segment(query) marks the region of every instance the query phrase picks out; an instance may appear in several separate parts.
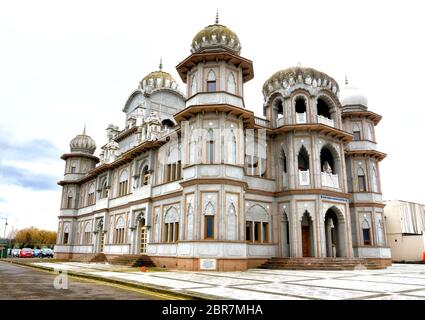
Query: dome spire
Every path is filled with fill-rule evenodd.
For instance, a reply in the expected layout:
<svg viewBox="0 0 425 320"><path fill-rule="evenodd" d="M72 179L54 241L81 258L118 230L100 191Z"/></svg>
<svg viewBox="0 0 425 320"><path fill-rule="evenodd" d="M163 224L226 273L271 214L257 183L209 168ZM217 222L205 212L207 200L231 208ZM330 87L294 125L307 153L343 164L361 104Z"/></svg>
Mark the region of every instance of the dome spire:
<svg viewBox="0 0 425 320"><path fill-rule="evenodd" d="M159 71L162 71L163 66L162 59L162 55L160 58Z"/></svg>
<svg viewBox="0 0 425 320"><path fill-rule="evenodd" d="M345 85L348 85L348 80L347 73L345 73Z"/></svg>
<svg viewBox="0 0 425 320"><path fill-rule="evenodd" d="M84 123L83 134L84 135L86 135L86 123Z"/></svg>
<svg viewBox="0 0 425 320"><path fill-rule="evenodd" d="M215 22L215 24L219 24L219 11L217 7Z"/></svg>

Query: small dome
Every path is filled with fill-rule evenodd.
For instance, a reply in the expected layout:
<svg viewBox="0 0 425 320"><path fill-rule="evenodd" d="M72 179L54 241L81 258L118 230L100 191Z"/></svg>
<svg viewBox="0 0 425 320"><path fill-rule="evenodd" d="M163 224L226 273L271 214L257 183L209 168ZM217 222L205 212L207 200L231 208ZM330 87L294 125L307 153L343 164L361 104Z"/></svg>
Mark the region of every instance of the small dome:
<svg viewBox="0 0 425 320"><path fill-rule="evenodd" d="M358 88L346 86L341 89L340 94L340 101L342 106L349 106L360 105L366 107L368 106L368 100L367 98Z"/></svg>
<svg viewBox="0 0 425 320"><path fill-rule="evenodd" d="M292 87L300 83L309 86L316 88L325 88L334 93L332 94L338 95L339 89L338 83L331 77L324 73L316 70L312 68L297 66L281 70L275 73L264 83L263 88L263 94L265 98L274 92L281 89L288 90Z"/></svg>
<svg viewBox="0 0 425 320"><path fill-rule="evenodd" d="M234 32L225 26L218 23L218 16L215 24L207 26L196 34L192 41L191 48L191 52L194 53L222 48L229 50L239 55L241 50L241 45L238 37L235 32Z"/></svg>
<svg viewBox="0 0 425 320"><path fill-rule="evenodd" d="M174 90L178 90L178 86L174 78L169 73L162 71L162 58L161 60L158 71L151 72L140 81L140 88L145 90L149 88L152 90L154 89L161 88L170 88Z"/></svg>
<svg viewBox="0 0 425 320"><path fill-rule="evenodd" d="M93 155L95 151L96 147L96 144L94 140L89 136L85 134L85 128L83 134L77 136L71 140L70 144L71 152L76 152L87 153Z"/></svg>
<svg viewBox="0 0 425 320"><path fill-rule="evenodd" d="M168 73L163 71L155 71L150 73L146 76L140 82L140 88L143 89L147 89L150 85L151 89L164 88L170 88L176 90L177 90L177 84L173 77Z"/></svg>

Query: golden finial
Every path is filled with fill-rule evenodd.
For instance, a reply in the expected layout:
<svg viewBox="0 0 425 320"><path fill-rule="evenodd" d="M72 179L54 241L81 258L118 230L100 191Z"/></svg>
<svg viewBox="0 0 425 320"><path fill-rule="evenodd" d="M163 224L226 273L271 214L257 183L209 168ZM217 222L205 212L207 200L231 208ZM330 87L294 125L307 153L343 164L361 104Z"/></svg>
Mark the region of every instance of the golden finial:
<svg viewBox="0 0 425 320"><path fill-rule="evenodd" d="M217 9L216 15L215 24L219 24L219 10Z"/></svg>
<svg viewBox="0 0 425 320"><path fill-rule="evenodd" d="M345 75L345 85L348 85L348 78L346 72Z"/></svg>
<svg viewBox="0 0 425 320"><path fill-rule="evenodd" d="M86 122L84 125L83 131L83 135L87 134L86 133Z"/></svg>
<svg viewBox="0 0 425 320"><path fill-rule="evenodd" d="M162 57L161 55L159 67L159 71L162 71L163 65L162 61Z"/></svg>

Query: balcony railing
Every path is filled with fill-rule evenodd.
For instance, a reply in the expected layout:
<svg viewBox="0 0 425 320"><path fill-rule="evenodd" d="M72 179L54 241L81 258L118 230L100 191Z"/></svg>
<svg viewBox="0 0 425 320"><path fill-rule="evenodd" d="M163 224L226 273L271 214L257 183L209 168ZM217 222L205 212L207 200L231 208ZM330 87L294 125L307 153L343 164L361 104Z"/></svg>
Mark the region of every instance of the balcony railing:
<svg viewBox="0 0 425 320"><path fill-rule="evenodd" d="M296 113L296 123L298 124L302 124L307 123L307 119L306 112L302 113Z"/></svg>
<svg viewBox="0 0 425 320"><path fill-rule="evenodd" d="M270 126L270 124L268 120L262 118L256 117L254 119L255 124L261 126L269 128Z"/></svg>
<svg viewBox="0 0 425 320"><path fill-rule="evenodd" d="M324 124L329 126L334 127L334 120L332 119L330 119L321 115L317 115L318 123Z"/></svg>
<svg viewBox="0 0 425 320"><path fill-rule="evenodd" d="M285 125L285 118L283 117L279 118L277 120L277 127L281 127L281 126Z"/></svg>
<svg viewBox="0 0 425 320"><path fill-rule="evenodd" d="M327 187L339 189L339 182L338 175L324 172L321 172L321 180L322 186Z"/></svg>
<svg viewBox="0 0 425 320"><path fill-rule="evenodd" d="M300 170L299 171L299 184L302 185L310 185L310 177L309 170L304 171Z"/></svg>

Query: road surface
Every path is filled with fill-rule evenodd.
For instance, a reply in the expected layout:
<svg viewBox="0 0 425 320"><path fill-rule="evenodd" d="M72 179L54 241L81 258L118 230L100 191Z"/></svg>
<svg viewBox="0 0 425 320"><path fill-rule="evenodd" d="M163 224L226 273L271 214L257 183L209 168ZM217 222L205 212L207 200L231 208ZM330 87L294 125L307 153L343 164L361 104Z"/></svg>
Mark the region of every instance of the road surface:
<svg viewBox="0 0 425 320"><path fill-rule="evenodd" d="M142 300L149 300L172 299L172 297L139 289L127 287L91 280L82 279L71 277L66 281L63 275L58 278L58 274L43 271L24 266L14 264L5 262L0 262L0 300L27 300L38 299L47 300L51 299L58 300L80 299L85 300L109 299ZM67 286L67 288L58 289L58 288Z"/></svg>

